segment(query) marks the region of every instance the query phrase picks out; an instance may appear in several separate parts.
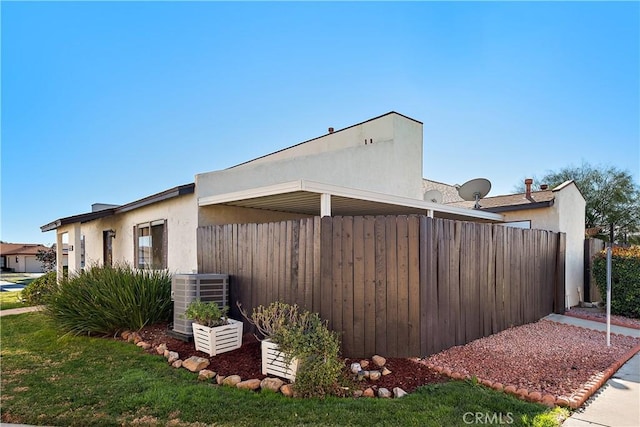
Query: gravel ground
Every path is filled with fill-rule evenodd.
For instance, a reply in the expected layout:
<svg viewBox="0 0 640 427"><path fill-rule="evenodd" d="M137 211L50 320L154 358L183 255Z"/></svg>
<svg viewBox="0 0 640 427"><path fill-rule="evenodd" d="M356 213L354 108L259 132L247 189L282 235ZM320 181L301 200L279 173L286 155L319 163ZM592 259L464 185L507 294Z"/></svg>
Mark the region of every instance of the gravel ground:
<svg viewBox="0 0 640 427"><path fill-rule="evenodd" d="M605 333L544 320L534 323L508 329L497 334L474 341L468 344L451 348L422 360L421 363L438 366L482 379L526 389L556 396L569 396L580 389L592 376L605 370L632 348L640 343L640 339L617 335L611 335L611 347L606 347Z"/></svg>
<svg viewBox="0 0 640 427"><path fill-rule="evenodd" d="M602 308L593 308L573 307L564 314L567 315L585 319L597 321L602 323L606 323L606 309ZM640 329L640 319L635 319L617 315L611 315L611 324L638 329Z"/></svg>

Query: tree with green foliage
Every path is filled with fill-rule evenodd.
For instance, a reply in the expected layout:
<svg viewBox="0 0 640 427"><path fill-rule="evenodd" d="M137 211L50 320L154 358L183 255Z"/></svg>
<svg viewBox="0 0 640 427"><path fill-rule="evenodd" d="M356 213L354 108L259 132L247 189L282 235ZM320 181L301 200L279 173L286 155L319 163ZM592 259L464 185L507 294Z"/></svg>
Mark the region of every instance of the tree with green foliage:
<svg viewBox="0 0 640 427"><path fill-rule="evenodd" d="M589 229L593 228L600 229L598 237L611 242L626 243L634 243L638 238L637 234L640 230L640 187L634 182L631 174L627 171L611 166L593 166L588 163L584 163L577 167L571 166L562 168L558 171L549 171L541 178L534 178L534 189L539 189L540 184L547 184L551 189L569 180L573 180L580 190L586 202L586 222L585 227ZM518 190L522 191L523 186L519 185Z"/></svg>

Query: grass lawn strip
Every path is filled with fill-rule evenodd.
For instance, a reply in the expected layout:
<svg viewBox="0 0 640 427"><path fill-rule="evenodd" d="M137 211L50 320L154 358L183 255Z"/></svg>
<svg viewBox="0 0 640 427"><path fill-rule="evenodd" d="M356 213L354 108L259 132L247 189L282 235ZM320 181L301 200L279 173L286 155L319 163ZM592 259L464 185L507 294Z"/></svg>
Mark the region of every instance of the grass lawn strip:
<svg viewBox="0 0 640 427"><path fill-rule="evenodd" d="M21 291L10 291L8 292L0 292L0 310L6 310L15 308L19 308L28 306L30 304L23 303L21 300Z"/></svg>
<svg viewBox="0 0 640 427"><path fill-rule="evenodd" d="M324 399L294 399L270 392L250 392L198 382L195 375L183 369L170 369L163 357L146 354L137 347L113 340L97 338L62 336L43 313L31 313L2 318L2 421L46 425L153 425L198 426L212 424L219 426L282 425L347 425L466 426L470 417L485 413L487 417L512 417L514 426L533 425L560 425L556 419L562 411L523 401L469 382L455 381L423 387L403 399L330 398Z"/></svg>

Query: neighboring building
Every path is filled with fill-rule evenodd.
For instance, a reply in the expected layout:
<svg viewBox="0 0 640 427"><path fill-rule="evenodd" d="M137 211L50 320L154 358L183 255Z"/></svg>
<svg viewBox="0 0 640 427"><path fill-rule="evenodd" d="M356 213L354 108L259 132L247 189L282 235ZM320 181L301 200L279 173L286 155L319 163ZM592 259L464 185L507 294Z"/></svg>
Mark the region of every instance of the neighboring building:
<svg viewBox="0 0 640 427"><path fill-rule="evenodd" d="M36 257L39 250L49 250L46 246L39 244L9 243L0 243L0 266L3 271L7 271L25 273L38 273L43 272L43 268L42 263Z"/></svg>
<svg viewBox="0 0 640 427"><path fill-rule="evenodd" d="M59 219L42 227L43 231L57 230L58 248L66 241L69 245L69 270L74 271L86 264L125 262L139 268L163 268L175 273L196 273L198 261L196 233L199 226L234 223L268 222L312 216L425 214L448 219L501 223L505 221L505 214L424 200L425 190L442 185L445 202L461 200L447 185L423 179L423 123L393 112L335 132L330 128L328 134L227 169L195 175L195 183L183 185L125 205L94 205L91 212Z"/></svg>
<svg viewBox="0 0 640 427"><path fill-rule="evenodd" d="M480 200L480 210L502 214L506 225L530 229L538 229L556 232L562 232L566 234L566 258L565 279L567 294L566 301L567 306L574 306L579 303L580 293L583 293L584 279L584 270L583 265L585 229L585 211L586 203L574 181L568 181L552 189L547 189L540 191L531 191L532 180L525 180L526 189L524 193L490 197ZM475 202L461 201L452 204L456 206L472 208Z"/></svg>

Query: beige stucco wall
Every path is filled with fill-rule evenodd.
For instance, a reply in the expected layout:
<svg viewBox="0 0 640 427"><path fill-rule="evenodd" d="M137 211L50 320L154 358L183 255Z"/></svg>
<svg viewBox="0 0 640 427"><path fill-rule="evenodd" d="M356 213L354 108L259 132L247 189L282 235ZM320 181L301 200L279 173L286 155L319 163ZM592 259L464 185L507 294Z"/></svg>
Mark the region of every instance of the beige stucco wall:
<svg viewBox="0 0 640 427"><path fill-rule="evenodd" d="M74 231L75 224L58 228L58 235L68 231L70 245L76 234L85 235L85 265L98 264L103 264L103 230L115 230L116 234L112 247L114 263L125 262L134 265L134 244L133 227L139 224L157 220L167 220L167 262L168 270L173 273L191 273L197 270L196 236L198 216L197 205L195 194L189 194L159 202L134 210L81 224L78 231ZM71 264L74 257L70 251L69 256L69 271L75 271L80 267Z"/></svg>
<svg viewBox="0 0 640 427"><path fill-rule="evenodd" d="M198 221L200 226L218 225L227 224L260 223L283 221L293 219L297 219L310 216L298 214L258 209L254 209L224 205L212 205L199 208Z"/></svg>
<svg viewBox="0 0 640 427"><path fill-rule="evenodd" d="M566 233L566 255L565 280L567 293L565 304L569 307L577 305L579 301L578 289L582 292L584 280L584 262L583 258L584 250L585 201L575 184L571 184L554 193L555 199L553 206L546 208L531 209L508 212L503 213L506 222L525 220L531 220L531 228Z"/></svg>
<svg viewBox="0 0 640 427"><path fill-rule="evenodd" d="M423 147L422 124L397 114L392 113L269 155L229 169L196 175L196 190L198 197L205 197L304 179L351 188L422 199L422 165Z"/></svg>

